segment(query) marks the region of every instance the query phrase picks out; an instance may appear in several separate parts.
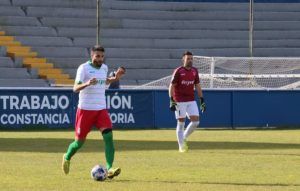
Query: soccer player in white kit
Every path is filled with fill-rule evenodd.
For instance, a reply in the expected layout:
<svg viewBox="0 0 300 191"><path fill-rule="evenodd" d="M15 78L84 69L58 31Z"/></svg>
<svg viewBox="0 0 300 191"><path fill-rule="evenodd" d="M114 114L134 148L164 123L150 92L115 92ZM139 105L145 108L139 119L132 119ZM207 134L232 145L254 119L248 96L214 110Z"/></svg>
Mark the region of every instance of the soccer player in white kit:
<svg viewBox="0 0 300 191"><path fill-rule="evenodd" d="M73 89L74 92L79 93L79 101L76 114L75 129L75 139L69 146L67 152L63 156L62 169L65 174L69 174L70 165L70 161L72 157L82 146L84 144L87 135L94 126L101 131L105 145L106 166L108 170L108 178L112 178L119 175L121 171L120 167L114 168L112 167L114 159L114 153L115 151L113 142L112 125L108 112L106 108L105 89L106 85L119 80L125 72L124 68L117 71L115 76L107 78L108 68L106 64L104 64L104 53L105 51L103 47L97 45L91 48L91 60L80 65L77 71L75 82Z"/></svg>
<svg viewBox="0 0 300 191"><path fill-rule="evenodd" d="M199 112L197 104L195 100L194 91L195 88L200 99L200 107L202 112L204 112L206 108L201 87L199 78L198 71L193 65L193 56L191 52L187 51L183 55L182 60L183 66L176 68L173 74L169 88L170 106L171 111L175 111L175 116L177 120L177 124L176 131L179 148L179 152L187 152L188 150L187 139L197 127L199 124ZM190 119L190 123L184 131L184 127L186 116Z"/></svg>

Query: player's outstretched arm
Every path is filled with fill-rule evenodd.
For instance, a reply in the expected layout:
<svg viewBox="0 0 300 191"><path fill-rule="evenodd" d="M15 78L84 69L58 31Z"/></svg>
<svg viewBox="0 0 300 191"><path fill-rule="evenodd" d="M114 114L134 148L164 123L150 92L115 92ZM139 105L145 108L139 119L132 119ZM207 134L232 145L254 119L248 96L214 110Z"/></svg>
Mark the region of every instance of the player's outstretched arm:
<svg viewBox="0 0 300 191"><path fill-rule="evenodd" d="M125 73L125 68L123 67L119 67L115 75L116 76L109 77L106 79L106 83L107 85L116 81L120 80L120 79Z"/></svg>

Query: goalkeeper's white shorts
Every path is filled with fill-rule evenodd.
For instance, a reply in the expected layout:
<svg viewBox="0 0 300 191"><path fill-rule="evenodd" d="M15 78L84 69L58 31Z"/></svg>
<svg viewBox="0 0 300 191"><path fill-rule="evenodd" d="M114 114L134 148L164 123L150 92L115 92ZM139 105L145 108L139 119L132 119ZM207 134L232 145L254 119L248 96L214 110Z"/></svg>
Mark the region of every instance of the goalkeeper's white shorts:
<svg viewBox="0 0 300 191"><path fill-rule="evenodd" d="M188 116L199 116L199 112L198 107L196 101L191 101L187 102L176 102L177 104L175 114L176 119L181 118L185 118L186 116L190 117Z"/></svg>

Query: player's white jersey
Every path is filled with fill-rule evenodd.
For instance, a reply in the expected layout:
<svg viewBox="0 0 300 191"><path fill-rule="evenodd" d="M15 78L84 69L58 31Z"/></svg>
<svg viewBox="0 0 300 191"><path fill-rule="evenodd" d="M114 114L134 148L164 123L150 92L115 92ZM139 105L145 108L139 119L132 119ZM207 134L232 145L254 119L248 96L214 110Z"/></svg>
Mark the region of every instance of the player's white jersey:
<svg viewBox="0 0 300 191"><path fill-rule="evenodd" d="M99 110L106 109L105 91L107 75L108 71L108 66L103 63L100 68L98 68L94 67L90 61L87 62L80 65L77 71L75 82L76 84L84 83L93 78L95 78L99 81L96 85L92 85L87 87L80 91L79 95L79 99L78 106L80 109L89 110Z"/></svg>

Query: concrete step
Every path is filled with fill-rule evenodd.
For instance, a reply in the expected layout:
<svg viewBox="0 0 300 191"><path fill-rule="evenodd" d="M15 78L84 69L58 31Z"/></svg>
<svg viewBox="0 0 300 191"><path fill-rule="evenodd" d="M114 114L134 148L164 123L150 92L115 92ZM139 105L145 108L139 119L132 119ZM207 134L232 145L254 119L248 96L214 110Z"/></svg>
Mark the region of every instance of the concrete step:
<svg viewBox="0 0 300 191"><path fill-rule="evenodd" d="M8 46L7 48L7 52L11 52L16 53L21 52L25 53L29 53L31 51L31 47L25 46Z"/></svg>
<svg viewBox="0 0 300 191"><path fill-rule="evenodd" d="M248 20L249 15L248 11L235 11L229 10L225 11L221 10L221 11L217 10L199 11L171 11L149 10L143 10L145 9L137 10L122 10L108 9L104 9L101 14L102 18L113 18L117 19L119 18L128 19L132 19L155 20L165 20L163 21L170 20L225 20Z"/></svg>
<svg viewBox="0 0 300 191"><path fill-rule="evenodd" d="M15 67L14 64L14 63L11 58L7 57L1 57L0 55L0 67L2 68L3 67L7 67L11 68Z"/></svg>
<svg viewBox="0 0 300 191"><path fill-rule="evenodd" d="M200 12L216 10L220 11L221 10L225 11L229 10L234 11L249 11L249 3L247 2L243 3L239 2L184 2L175 2L157 1L154 3L150 1L126 1L110 0L108 1L103 1L102 6L104 9L125 10L148 10L171 11L198 11ZM254 9L258 11L271 11L296 12L300 10L300 3L271 3L273 2L265 3L259 3L255 2Z"/></svg>
<svg viewBox="0 0 300 191"><path fill-rule="evenodd" d="M8 56L6 55L7 53L6 48L4 46L0 46L0 56Z"/></svg>
<svg viewBox="0 0 300 191"><path fill-rule="evenodd" d="M199 11L220 10L242 10L247 11L248 9L248 3L215 3L217 2L209 3L200 2L202 3L192 2L173 2L157 1L154 3L150 1L122 1L110 0L108 1L103 1L102 6L105 9L113 9L117 10L121 9L126 10L150 10L171 11Z"/></svg>
<svg viewBox="0 0 300 191"><path fill-rule="evenodd" d="M128 48L106 48L106 58L120 58L141 59L176 59L181 58L182 53L188 49L148 49ZM248 56L249 54L249 49L247 48L220 48L218 49L189 49L191 51L196 55L215 56Z"/></svg>
<svg viewBox="0 0 300 191"><path fill-rule="evenodd" d="M6 67L6 68L1 67L0 69L0 73L1 79L30 79L31 77L26 68L10 68Z"/></svg>
<svg viewBox="0 0 300 191"><path fill-rule="evenodd" d="M25 14L23 10L22 11L21 7L5 6L0 6L0 16L25 16Z"/></svg>
<svg viewBox="0 0 300 191"><path fill-rule="evenodd" d="M0 23L0 25L5 26L41 26L41 24L36 17L32 17L16 16L1 16Z"/></svg>
<svg viewBox="0 0 300 191"><path fill-rule="evenodd" d="M279 48L275 47L277 48L255 48L254 51L253 55L257 57L299 57L300 48L288 48L290 47L284 48Z"/></svg>
<svg viewBox="0 0 300 191"><path fill-rule="evenodd" d="M25 63L45 63L48 61L44 58L24 58L23 61Z"/></svg>
<svg viewBox="0 0 300 191"><path fill-rule="evenodd" d="M147 39L218 39L249 39L249 32L246 30L226 30L222 29L218 30L189 30L167 29L163 30L159 29L104 29L100 31L100 35L101 39L110 38L124 38ZM254 35L255 39L260 40L275 39L273 40L284 39L296 39L300 38L300 30L257 30L255 27ZM88 37L89 38L96 38L96 28L78 28L80 29L73 28L59 27L58 30L59 36L63 36L75 38L79 37L82 38Z"/></svg>
<svg viewBox="0 0 300 191"><path fill-rule="evenodd" d="M11 57L21 57L25 58L36 57L38 55L37 52L8 52L8 55Z"/></svg>
<svg viewBox="0 0 300 191"><path fill-rule="evenodd" d="M44 17L42 18L41 19L42 25L44 26L67 27L74 27L78 28L85 27L95 27L96 29L97 21L96 23L96 18L68 18L48 17ZM122 27L121 23L121 19L101 19L100 26L106 28L120 28Z"/></svg>
<svg viewBox="0 0 300 191"><path fill-rule="evenodd" d="M72 79L58 79L60 78L54 80L54 81L56 85L61 85L59 84L66 85L73 85L74 84L74 80Z"/></svg>
<svg viewBox="0 0 300 191"><path fill-rule="evenodd" d="M51 63L41 63L35 62L37 63L23 63L23 66L26 67L31 68L46 69L53 69L53 64Z"/></svg>
<svg viewBox="0 0 300 191"><path fill-rule="evenodd" d="M122 66L129 69L136 69L141 68L145 69L158 68L172 68L177 65L181 63L181 59L135 59L127 58L129 59L121 58L115 58L107 57L105 63L108 65L109 69L114 69L120 67L118 66ZM76 69L80 66L79 65L87 61L87 59L85 58L47 58L52 62L53 62L55 66L65 69Z"/></svg>
<svg viewBox="0 0 300 191"><path fill-rule="evenodd" d="M27 1L21 0L12 0L12 4L15 6L28 6L47 7L65 7L70 8L68 7L81 8L93 8L96 6L96 2L93 0L75 0L77 1L69 0L50 0L52 1L46 0L25 0Z"/></svg>
<svg viewBox="0 0 300 191"><path fill-rule="evenodd" d="M33 50L37 52L38 52L39 56L46 57L66 58L71 57L82 57L89 58L89 54L87 49L86 48L78 47L32 47Z"/></svg>
<svg viewBox="0 0 300 191"><path fill-rule="evenodd" d="M70 77L70 75L68 74L64 74L58 73L60 74L54 73L47 73L49 74L42 73L44 74L39 74L39 77L45 79L69 79Z"/></svg>
<svg viewBox="0 0 300 191"><path fill-rule="evenodd" d="M155 20L175 20L179 21L180 20L184 21L193 20L220 20L241 21L249 21L249 10L238 11L234 11L230 9L226 10L217 10L213 9L204 11L170 11L148 10L117 10L107 9L102 11L102 18L113 18L117 19L119 18L128 19L132 19ZM290 21L294 20L299 21L300 12L298 11L289 12L280 10L278 11L266 11L262 10L260 11L254 11L254 17L255 21Z"/></svg>
<svg viewBox="0 0 300 191"><path fill-rule="evenodd" d="M57 75L62 74L62 70L61 69L53 68L39 68L38 70L38 74L40 75L55 74Z"/></svg>
<svg viewBox="0 0 300 191"><path fill-rule="evenodd" d="M26 11L28 16L35 17L51 17L70 18L96 18L96 7L92 8L73 8L67 7L69 8L55 7L27 7Z"/></svg>
<svg viewBox="0 0 300 191"><path fill-rule="evenodd" d="M80 64L84 63L89 59L84 57L82 58L57 58L51 57L49 58L48 56L48 60L52 62L56 67L65 68L63 69L68 68L78 68Z"/></svg>
<svg viewBox="0 0 300 191"><path fill-rule="evenodd" d="M114 68L115 69L121 66L125 67L127 69L168 69L176 67L180 65L181 64L181 60L180 58L176 59L136 59L113 58L106 58L106 63L110 69Z"/></svg>
<svg viewBox="0 0 300 191"><path fill-rule="evenodd" d="M2 30L6 31L7 34L15 36L57 36L57 34L54 28L50 27L34 26L0 26L0 30Z"/></svg>
<svg viewBox="0 0 300 191"><path fill-rule="evenodd" d="M248 39L239 40L227 39L217 39L219 40L213 39L141 39L127 38L129 39L121 38L104 38L100 41L102 45L107 48L142 48L140 49L147 48L167 48L174 49L178 48L178 44L182 48L190 49L191 48L243 48L248 47L249 42ZM74 45L80 47L92 47L95 43L95 38L74 38ZM288 42L285 43L288 44ZM294 41L289 41L292 42ZM267 43L269 42L264 42Z"/></svg>
<svg viewBox="0 0 300 191"><path fill-rule="evenodd" d="M20 41L23 44L29 46L43 46L48 47L48 46L52 47L55 46L73 46L73 44L70 38L64 37L53 37L35 36L15 36L16 40Z"/></svg>
<svg viewBox="0 0 300 191"><path fill-rule="evenodd" d="M0 46L19 46L22 44L18 41L1 41L0 39Z"/></svg>
<svg viewBox="0 0 300 191"><path fill-rule="evenodd" d="M1 0L0 3L1 6L11 6L11 4L10 0Z"/></svg>
<svg viewBox="0 0 300 191"><path fill-rule="evenodd" d="M121 27L130 29L185 29L192 30L190 29L205 30L248 30L248 21L227 21L229 20L223 21L218 20L208 21L173 21L167 20L169 21L153 20L143 20L123 19L121 22ZM254 24L254 29L257 30L300 30L300 21L256 21Z"/></svg>
<svg viewBox="0 0 300 191"><path fill-rule="evenodd" d="M0 36L0 41L14 41L15 40L13 36Z"/></svg>
<svg viewBox="0 0 300 191"><path fill-rule="evenodd" d="M49 84L43 79L0 79L0 87L49 87Z"/></svg>

